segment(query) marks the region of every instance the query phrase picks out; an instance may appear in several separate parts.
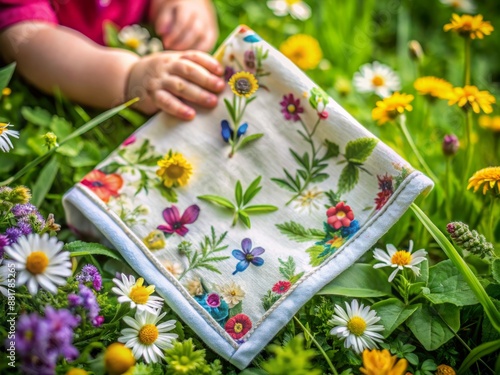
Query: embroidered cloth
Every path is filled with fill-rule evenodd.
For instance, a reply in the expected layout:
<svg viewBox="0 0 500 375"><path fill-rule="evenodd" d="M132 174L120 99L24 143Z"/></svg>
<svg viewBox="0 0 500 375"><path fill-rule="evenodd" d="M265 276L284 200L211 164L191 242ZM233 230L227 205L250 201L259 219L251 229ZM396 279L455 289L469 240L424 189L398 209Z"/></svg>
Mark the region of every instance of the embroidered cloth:
<svg viewBox="0 0 500 375"><path fill-rule="evenodd" d="M195 120L185 123L164 114L156 115L67 194L64 201L69 222L77 231L97 234L117 249L137 273L153 284L169 305L210 347L239 368L244 368L312 296L356 261L393 225L420 193L433 187L431 180L413 168L396 153L363 127L291 62L247 27L240 26L225 42L216 55L225 66L228 85L217 108L211 111L200 110Z"/></svg>

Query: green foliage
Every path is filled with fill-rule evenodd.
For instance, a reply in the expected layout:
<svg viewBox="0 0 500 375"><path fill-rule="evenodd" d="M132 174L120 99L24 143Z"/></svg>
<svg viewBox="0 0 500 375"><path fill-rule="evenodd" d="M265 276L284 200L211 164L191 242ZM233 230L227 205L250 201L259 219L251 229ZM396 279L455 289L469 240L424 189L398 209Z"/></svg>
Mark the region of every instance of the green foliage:
<svg viewBox="0 0 500 375"><path fill-rule="evenodd" d="M420 305L413 305L407 306L397 298L391 298L377 302L371 306L376 311L378 316L381 318L380 322L384 327L383 336L387 338L391 334L412 315L415 311L421 307Z"/></svg>
<svg viewBox="0 0 500 375"><path fill-rule="evenodd" d="M174 342L173 347L165 350L165 358L168 364L166 374L171 375L183 374L188 375L208 374L212 374L211 367L207 365L205 358L205 349L200 349L196 350L191 338L182 342Z"/></svg>
<svg viewBox="0 0 500 375"><path fill-rule="evenodd" d="M313 229L308 229L304 228L301 224L292 221L279 224L275 224L282 234L286 235L289 239L298 242L305 242L320 241L325 237L325 233L323 231L312 228Z"/></svg>
<svg viewBox="0 0 500 375"><path fill-rule="evenodd" d="M369 173L362 167L364 162L366 161L373 151L378 141L376 138L360 138L355 140L354 140L347 143L344 156L345 160L341 162L347 162L347 164L342 171L339 178L338 187L339 193L347 193L355 187L359 179L359 169Z"/></svg>
<svg viewBox="0 0 500 375"><path fill-rule="evenodd" d="M292 339L283 347L276 345L270 345L268 350L274 353L275 357L262 364L262 368L270 375L320 375L322 371L313 368L311 361L315 356L314 350L308 349L304 349L304 340L302 336L297 336Z"/></svg>
<svg viewBox="0 0 500 375"><path fill-rule="evenodd" d="M14 62L0 69L0 92L7 86L14 72L16 67L16 63Z"/></svg>
<svg viewBox="0 0 500 375"><path fill-rule="evenodd" d="M65 250L69 251L72 257L86 256L91 255L102 255L114 259L118 260L122 260L121 256L102 245L97 243L89 243L81 241L75 241L73 242L67 243L64 247Z"/></svg>

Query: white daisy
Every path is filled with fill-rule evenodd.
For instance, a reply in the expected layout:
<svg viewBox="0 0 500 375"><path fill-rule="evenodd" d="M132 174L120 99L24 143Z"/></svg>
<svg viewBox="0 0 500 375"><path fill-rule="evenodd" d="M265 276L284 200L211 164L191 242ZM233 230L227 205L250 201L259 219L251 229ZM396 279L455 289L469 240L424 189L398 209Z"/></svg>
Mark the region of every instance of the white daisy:
<svg viewBox="0 0 500 375"><path fill-rule="evenodd" d="M8 277L10 272L7 266L8 265L2 265L4 258L0 259L0 293L4 295L6 297L8 297L8 289L6 288L8 285Z"/></svg>
<svg viewBox="0 0 500 375"><path fill-rule="evenodd" d="M26 284L31 296L37 293L39 286L56 295L58 286L62 286L67 283L67 279L72 273L72 265L70 259L70 252L61 250L64 244L55 237L50 237L47 233L41 236L37 234L30 234L27 236L20 237L16 243L6 247L5 252L15 264L17 274L17 287Z"/></svg>
<svg viewBox="0 0 500 375"><path fill-rule="evenodd" d="M272 0L267 2L267 6L271 9L276 16L285 16L289 14L294 18L303 21L307 19L311 16L311 9L304 1L300 0Z"/></svg>
<svg viewBox="0 0 500 375"><path fill-rule="evenodd" d="M396 268L389 277L388 281L392 282L399 270L403 270L405 268L410 268L417 277L420 273L420 269L416 265L422 262L426 259L427 252L423 249L421 249L412 254L413 245L413 241L409 240L409 250L398 250L393 244L386 244L387 252L381 249L376 248L374 251L374 258L382 262L374 265L374 268L391 267Z"/></svg>
<svg viewBox="0 0 500 375"><path fill-rule="evenodd" d="M383 336L377 332L383 331L385 326L374 324L380 320L375 311L371 310L369 306L359 305L358 301L354 299L350 305L345 301L346 310L336 304L334 309L335 313L329 323L335 327L329 333L345 340L343 345L347 348L352 348L356 353L361 354L365 348L372 349L377 347L377 342L382 342Z"/></svg>
<svg viewBox="0 0 500 375"><path fill-rule="evenodd" d="M456 11L460 11L466 13L474 13L476 9L476 7L475 3L471 0L440 0L441 3L445 5L450 6L456 10Z"/></svg>
<svg viewBox="0 0 500 375"><path fill-rule="evenodd" d="M184 270L181 264L177 262L172 262L167 260L167 261L162 262L162 264L169 273L173 276L178 279L182 274Z"/></svg>
<svg viewBox="0 0 500 375"><path fill-rule="evenodd" d="M365 64L360 67L360 71L355 73L354 76L353 83L357 91L363 93L370 93L372 92L381 97L387 97L391 95L391 93L401 89L401 84L398 75L388 66L375 61L371 64Z"/></svg>
<svg viewBox="0 0 500 375"><path fill-rule="evenodd" d="M233 280L229 283L218 287L218 289L225 302L228 304L229 308L232 308L239 304L245 297L245 291L237 284Z"/></svg>
<svg viewBox="0 0 500 375"><path fill-rule="evenodd" d="M314 210L320 209L322 201L324 197L324 192L320 190L316 187L312 187L314 188L305 191L296 198L293 202L294 202L293 206L295 210L299 212L303 212L307 210L310 214Z"/></svg>
<svg viewBox="0 0 500 375"><path fill-rule="evenodd" d="M9 136L15 138L19 138L19 131L9 130L7 128L14 125L10 125L10 123L1 123L0 121L0 149L5 152L9 152L10 149L13 149L13 145L10 139L9 140Z"/></svg>
<svg viewBox="0 0 500 375"><path fill-rule="evenodd" d="M146 310L152 312L154 312L163 306L163 299L152 295L155 291L155 285L143 286L144 279L140 278L136 281L133 275L127 277L125 274L121 274L121 280L117 278L112 279L116 286L111 289L118 296L118 303L124 303L129 302L132 309L137 308L138 311L142 311Z"/></svg>
<svg viewBox="0 0 500 375"><path fill-rule="evenodd" d="M148 49L148 41L150 37L150 34L147 29L144 28L139 25L131 25L125 27L119 32L118 37L119 41L140 55L146 54Z"/></svg>
<svg viewBox="0 0 500 375"><path fill-rule="evenodd" d="M133 355L137 360L143 357L146 363L155 363L160 361L164 356L164 350L173 347L172 343L179 335L167 332L175 328L176 320L170 320L157 325L157 324L166 314L165 312L158 316L159 310L155 312L145 311L136 311L135 318L125 316L123 320L130 328L126 328L121 331L122 336L118 338L119 342L124 343L126 347L132 349Z"/></svg>

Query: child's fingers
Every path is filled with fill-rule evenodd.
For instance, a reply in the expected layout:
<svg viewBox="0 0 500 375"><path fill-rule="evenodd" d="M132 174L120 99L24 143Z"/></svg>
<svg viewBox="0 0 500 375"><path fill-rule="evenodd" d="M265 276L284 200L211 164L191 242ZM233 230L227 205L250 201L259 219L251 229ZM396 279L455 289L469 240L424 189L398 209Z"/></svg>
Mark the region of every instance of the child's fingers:
<svg viewBox="0 0 500 375"><path fill-rule="evenodd" d="M171 44L171 48L177 50L181 50L192 49L195 44L199 38L203 35L203 26L199 19L194 19L191 25L190 24L187 32L181 33L177 39L173 40Z"/></svg>
<svg viewBox="0 0 500 375"><path fill-rule="evenodd" d="M163 88L167 90L171 93L178 97L188 100L204 107L210 108L214 107L217 103L217 96L203 89L196 85L191 83L180 77L173 75L168 77L168 79L163 82Z"/></svg>
<svg viewBox="0 0 500 375"><path fill-rule="evenodd" d="M180 100L170 93L166 91L162 90L157 90L154 95L155 103L159 109L171 115L181 119L188 120L193 119L195 115L195 110L181 102Z"/></svg>
<svg viewBox="0 0 500 375"><path fill-rule="evenodd" d="M173 63L170 69L170 73L177 75L201 87L213 92L218 93L224 89L225 83L223 79L210 73L202 66L186 59L179 59Z"/></svg>
<svg viewBox="0 0 500 375"><path fill-rule="evenodd" d="M190 50L182 53L182 58L185 59L190 60L200 65L206 69L210 72L216 75L221 76L224 71L220 63L213 57L201 51Z"/></svg>
<svg viewBox="0 0 500 375"><path fill-rule="evenodd" d="M172 48L174 42L178 39L184 34L190 33L190 28L189 26L192 21L193 12L182 11L176 7L172 9L173 17L172 26L169 33L163 36L163 43L166 48Z"/></svg>
<svg viewBox="0 0 500 375"><path fill-rule="evenodd" d="M155 27L155 32L156 30L157 35L162 36L170 34L173 28L174 15L176 7L175 9L170 9L162 11L158 16Z"/></svg>

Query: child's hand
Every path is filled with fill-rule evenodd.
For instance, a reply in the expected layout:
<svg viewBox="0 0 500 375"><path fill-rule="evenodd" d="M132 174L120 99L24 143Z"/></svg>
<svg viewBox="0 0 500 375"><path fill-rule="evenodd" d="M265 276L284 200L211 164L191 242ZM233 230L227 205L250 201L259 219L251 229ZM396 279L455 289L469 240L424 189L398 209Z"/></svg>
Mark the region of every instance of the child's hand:
<svg viewBox="0 0 500 375"><path fill-rule="evenodd" d="M163 52L150 55L142 58L131 68L127 88L127 98L140 97L141 99L135 106L140 110L150 115L159 109L167 113L182 119L189 120L193 119L195 115L195 110L182 102L179 98L209 108L215 107L217 103L217 96L213 93L219 93L224 89L225 83L221 77L223 69L216 59L205 53L198 51L187 51L183 52Z"/></svg>
<svg viewBox="0 0 500 375"><path fill-rule="evenodd" d="M158 13L156 17L155 26L156 32L162 39L165 49L176 50L180 50L195 49L208 52L215 44L218 34L216 15L211 0L164 0L158 9Z"/></svg>

